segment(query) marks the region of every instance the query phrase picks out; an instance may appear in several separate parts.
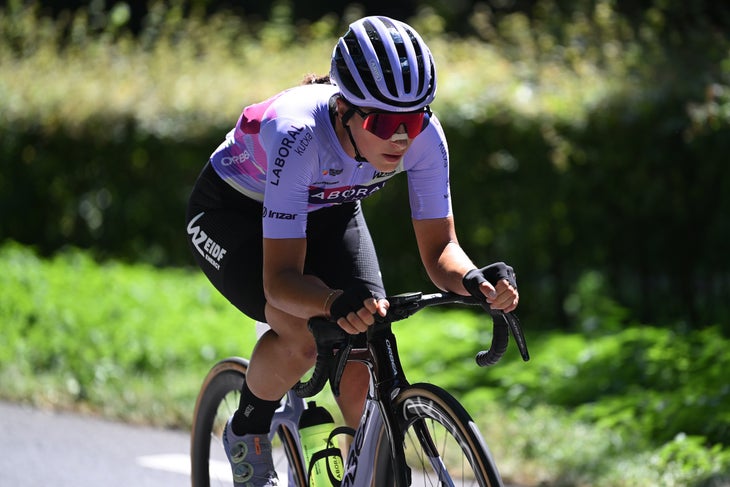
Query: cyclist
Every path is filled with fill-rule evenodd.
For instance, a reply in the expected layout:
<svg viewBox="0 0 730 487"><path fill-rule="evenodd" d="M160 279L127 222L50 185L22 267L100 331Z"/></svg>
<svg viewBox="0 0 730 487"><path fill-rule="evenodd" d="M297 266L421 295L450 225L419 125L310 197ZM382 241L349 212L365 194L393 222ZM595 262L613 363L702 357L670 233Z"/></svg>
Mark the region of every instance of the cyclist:
<svg viewBox="0 0 730 487"><path fill-rule="evenodd" d="M423 264L434 284L442 289L481 298L497 310L512 311L520 299L511 266L499 265L494 286L484 277L496 267L477 268L458 244L452 213L448 175L448 147L441 126L429 107L436 93L436 72L431 52L414 28L394 19L373 16L354 21L334 47L329 77L308 77L304 84L277 94L263 102L246 107L223 143L215 150L197 180L188 205L187 228L194 257L216 288L243 313L272 327L258 341L251 358L238 409L224 430L224 445L231 463L236 486L267 487L278 485L267 434L280 399L315 362L315 345L306 323L312 316L327 316L349 333L364 332L374 321L374 314L386 315L388 306L374 246L361 211L360 200L380 190L387 180L404 171L407 175L413 226ZM348 425L355 427L361 416L369 374L360 364L350 364L344 374L338 404Z"/></svg>

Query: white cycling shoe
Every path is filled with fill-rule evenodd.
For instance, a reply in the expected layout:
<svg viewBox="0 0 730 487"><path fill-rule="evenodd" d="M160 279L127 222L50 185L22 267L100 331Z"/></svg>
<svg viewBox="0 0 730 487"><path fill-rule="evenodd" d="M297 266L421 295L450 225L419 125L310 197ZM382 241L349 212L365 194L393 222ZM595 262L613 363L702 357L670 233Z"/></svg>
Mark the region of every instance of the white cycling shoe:
<svg viewBox="0 0 730 487"><path fill-rule="evenodd" d="M229 419L223 433L223 445L231 465L235 487L279 487L278 477L273 464L272 451L272 446L267 434L250 434L239 436L234 433L231 428L231 420Z"/></svg>

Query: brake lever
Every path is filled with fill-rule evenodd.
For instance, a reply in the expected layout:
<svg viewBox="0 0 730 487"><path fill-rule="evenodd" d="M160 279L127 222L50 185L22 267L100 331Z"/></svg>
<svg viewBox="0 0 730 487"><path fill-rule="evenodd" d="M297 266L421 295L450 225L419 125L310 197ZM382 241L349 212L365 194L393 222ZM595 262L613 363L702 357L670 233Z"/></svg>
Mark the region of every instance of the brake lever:
<svg viewBox="0 0 730 487"><path fill-rule="evenodd" d="M345 367L351 351L354 345L355 335L349 335L346 345L338 350L333 360L335 367L330 368L330 386L334 396L339 398L340 394L340 384Z"/></svg>
<svg viewBox="0 0 730 487"><path fill-rule="evenodd" d="M507 313L502 313L503 316L508 325L517 345L522 358L526 362L530 360L529 352L527 347L526 340L522 331L520 322L517 316L512 312Z"/></svg>

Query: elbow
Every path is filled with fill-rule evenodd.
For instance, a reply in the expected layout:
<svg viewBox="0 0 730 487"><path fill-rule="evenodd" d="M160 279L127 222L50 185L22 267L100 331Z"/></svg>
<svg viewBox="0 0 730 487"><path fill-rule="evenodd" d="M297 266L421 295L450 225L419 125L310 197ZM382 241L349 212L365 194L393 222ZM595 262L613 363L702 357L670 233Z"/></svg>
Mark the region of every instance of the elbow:
<svg viewBox="0 0 730 487"><path fill-rule="evenodd" d="M427 265L427 263L424 267L429 278L434 285L442 291L448 291L447 279L444 276L443 269L436 265Z"/></svg>
<svg viewBox="0 0 730 487"><path fill-rule="evenodd" d="M263 290L264 296L267 302L273 305L277 302L278 297L276 291L277 287L275 283L275 279L273 279L269 276L264 275L263 282Z"/></svg>

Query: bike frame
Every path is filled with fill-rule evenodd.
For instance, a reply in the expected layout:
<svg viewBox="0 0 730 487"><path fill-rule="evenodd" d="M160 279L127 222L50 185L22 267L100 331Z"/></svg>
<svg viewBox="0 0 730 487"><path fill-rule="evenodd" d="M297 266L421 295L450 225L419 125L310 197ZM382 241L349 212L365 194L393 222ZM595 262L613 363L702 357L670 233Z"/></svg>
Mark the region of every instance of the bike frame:
<svg viewBox="0 0 730 487"><path fill-rule="evenodd" d="M357 466L360 454L357 450L357 436L362 426L364 437L362 443L368 446L367 450L373 460L375 459L375 451L378 446L377 432L381 431L380 424L374 429L370 423L380 423L384 426L388 439L392 456L396 487L405 487L410 485L410 474L407 470L403 448L403 435L399 428L391 402L401 390L409 385L400 361L395 335L391 331L392 324L388 322L387 326L374 325L368 332L368 350L353 350L350 355L351 359L365 364L370 372L371 381L366 408L348 457L345 473L346 478L350 472L351 458ZM343 486L364 486L370 484L345 482L343 478ZM375 469L370 469L371 475ZM357 472L354 478L358 479Z"/></svg>
<svg viewBox="0 0 730 487"><path fill-rule="evenodd" d="M272 424L269 436L271 441L275 437L280 426L284 426L289 429L292 433L297 446L297 451L303 463L302 448L298 425L301 415L305 408L305 400L297 396L291 389L284 397L280 406L276 411L273 417ZM291 469L288 473L288 486L294 486L294 478Z"/></svg>
<svg viewBox="0 0 730 487"><path fill-rule="evenodd" d="M341 487L365 487L373 485L376 462L381 444L380 432L385 428L393 458L396 487L404 487L409 485L409 473L404 466L403 437L399 429L390 405L390 398L394 398L400 390L409 385L406 379L399 359L394 335L388 327L374 332L367 349L353 349L349 360L365 364L369 369L371 378L370 385L363 413L348 453ZM279 426L283 425L293 432L300 456L303 460L301 443L298 432L298 421L305 407L305 400L290 390L285 397L274 416L270 435L273 439ZM294 480L290 472L289 477L289 485L293 485ZM376 387L375 378L379 381Z"/></svg>

